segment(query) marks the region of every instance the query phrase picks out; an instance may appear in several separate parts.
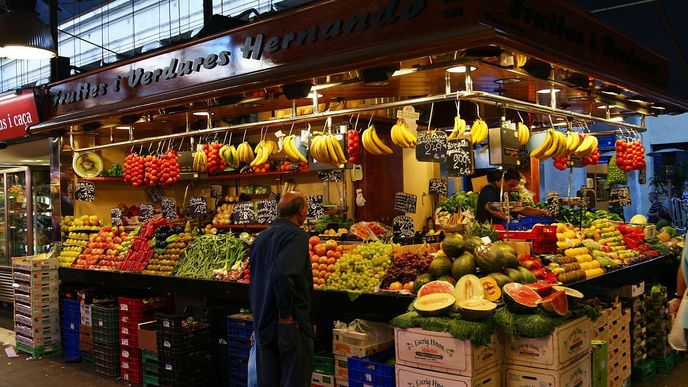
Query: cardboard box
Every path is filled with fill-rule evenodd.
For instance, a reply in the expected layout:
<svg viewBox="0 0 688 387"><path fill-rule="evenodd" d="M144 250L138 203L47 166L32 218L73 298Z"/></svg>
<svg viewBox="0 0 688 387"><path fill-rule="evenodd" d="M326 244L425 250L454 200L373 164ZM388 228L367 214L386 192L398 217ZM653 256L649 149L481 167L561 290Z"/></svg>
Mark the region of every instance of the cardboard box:
<svg viewBox="0 0 688 387"><path fill-rule="evenodd" d="M396 387L420 386L441 387L439 386L450 387L501 387L501 367L498 365L472 377L443 373L410 367L397 364L395 367L396 379Z"/></svg>
<svg viewBox="0 0 688 387"><path fill-rule="evenodd" d="M359 357L366 357L394 346L394 342L392 341L364 347L361 347L349 344L334 340L333 343L333 354L340 356L350 357L354 356Z"/></svg>
<svg viewBox="0 0 688 387"><path fill-rule="evenodd" d="M517 251L517 256L527 255L531 255L532 251L532 242L525 241L521 241L509 240L504 243L506 243Z"/></svg>
<svg viewBox="0 0 688 387"><path fill-rule="evenodd" d="M333 376L331 375L326 375L314 372L312 375L311 386L314 387L335 387L335 380Z"/></svg>
<svg viewBox="0 0 688 387"><path fill-rule="evenodd" d="M539 338L529 338L506 335L504 342L504 363L556 370L566 367L573 361L583 354L589 353L591 342L591 321L586 316L571 321L556 328L554 332L547 337Z"/></svg>
<svg viewBox="0 0 688 387"><path fill-rule="evenodd" d="M484 346L475 346L468 340L459 340L447 333L428 331L416 328L406 330L395 328L396 364L447 373L469 376L475 375L501 363L501 346L497 335L493 334L491 343Z"/></svg>
<svg viewBox="0 0 688 387"><path fill-rule="evenodd" d="M608 363L608 345L606 341L598 340L592 340L592 356L591 354L592 362L592 387L607 387Z"/></svg>
<svg viewBox="0 0 688 387"><path fill-rule="evenodd" d="M559 370L544 369L518 365L504 365L504 386L509 387L534 387L545 386L568 387L589 387L592 385L591 366L591 355L587 353L564 368Z"/></svg>
<svg viewBox="0 0 688 387"><path fill-rule="evenodd" d="M336 387L347 387L349 386L348 379L341 379L337 378L336 380L335 378L335 383Z"/></svg>
<svg viewBox="0 0 688 387"><path fill-rule="evenodd" d="M336 379L348 380L348 361L346 356L334 356L335 360L335 375L334 375Z"/></svg>
<svg viewBox="0 0 688 387"><path fill-rule="evenodd" d="M627 285L619 289L618 294L619 296L627 298L634 298L639 297L643 295L645 291L645 282L641 282L637 284Z"/></svg>
<svg viewBox="0 0 688 387"><path fill-rule="evenodd" d="M138 323L138 341L140 349L156 353L157 355L157 347L156 322L151 320L151 322Z"/></svg>

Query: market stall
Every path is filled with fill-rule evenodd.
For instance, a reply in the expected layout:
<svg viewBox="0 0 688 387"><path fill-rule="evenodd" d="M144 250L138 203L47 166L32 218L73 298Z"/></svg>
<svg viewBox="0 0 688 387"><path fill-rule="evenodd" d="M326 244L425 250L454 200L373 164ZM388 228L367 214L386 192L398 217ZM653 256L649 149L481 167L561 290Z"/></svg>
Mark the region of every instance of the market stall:
<svg viewBox="0 0 688 387"><path fill-rule="evenodd" d="M54 187L73 203L74 213L60 212L62 245L55 244L63 287L95 287L120 295L177 296L247 305L248 255L253 237L277 217L276 199L293 188L308 195L309 211L305 228L311 235L309 250L315 287L315 312L320 318L391 320L401 330L443 331L447 339L489 343L497 327L512 336L545 337L567 327L574 318L597 317L598 311L579 300L644 280L670 282L675 275L675 255L683 241L673 228L658 228L639 218L627 224L608 211L589 211L571 176L600 162L599 136L617 136L615 161L620 173L646 168L639 135L649 128L623 118L688 109L688 103L666 95L666 61L569 6L538 1L501 7L497 2L458 5L453 2L341 2L329 1L47 86L45 102L52 119L29 128L31 133L55 136ZM525 179L517 195L499 195L489 210L508 217L526 208L542 207L550 217L523 217L499 224L476 222L478 194L488 172L516 168ZM492 376L496 362L467 372L407 361L396 372L397 384L409 367L464 377ZM540 196L541 163L554 163L567 189ZM546 370L555 371L585 364L584 350L578 349ZM624 206L629 197L622 185L608 193L616 206ZM510 375L523 375L524 359L505 359ZM125 380L140 381L143 374L139 371L121 370ZM509 321L529 321L531 331L520 331ZM606 125L603 132L589 130L593 124ZM619 373L615 383L620 385L629 375ZM127 351L140 348L127 340ZM584 335L586 351L592 335ZM397 336L397 365L401 358Z"/></svg>

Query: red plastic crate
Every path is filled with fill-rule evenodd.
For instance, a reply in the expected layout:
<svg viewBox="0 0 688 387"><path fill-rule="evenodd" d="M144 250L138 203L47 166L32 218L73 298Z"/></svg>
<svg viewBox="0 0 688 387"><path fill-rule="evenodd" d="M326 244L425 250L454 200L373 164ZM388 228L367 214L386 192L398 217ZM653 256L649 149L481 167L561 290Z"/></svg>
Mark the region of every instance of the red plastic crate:
<svg viewBox="0 0 688 387"><path fill-rule="evenodd" d="M133 333L125 334L120 331L119 336L120 345L123 346L138 348L139 344L138 339L138 332Z"/></svg>
<svg viewBox="0 0 688 387"><path fill-rule="evenodd" d="M142 365L138 349L132 349L129 354L132 355L135 353L137 353L138 358L130 357L126 358L120 355L120 362L121 378L133 384L142 384Z"/></svg>
<svg viewBox="0 0 688 387"><path fill-rule="evenodd" d="M138 363L140 366L141 360L141 353L139 348L126 346L122 346L120 349L120 361L125 361L134 363Z"/></svg>
<svg viewBox="0 0 688 387"><path fill-rule="evenodd" d="M138 326L139 322L120 322L119 327L119 333L122 334L130 336L131 335L138 335L138 330L139 332Z"/></svg>
<svg viewBox="0 0 688 387"><path fill-rule="evenodd" d="M124 313L131 315L141 315L170 308L172 304L170 299L148 303L144 303L143 299L119 297L118 300L120 314Z"/></svg>
<svg viewBox="0 0 688 387"><path fill-rule="evenodd" d="M142 373L140 370L133 370L120 368L120 373L121 379L128 382L132 384L142 384L143 380Z"/></svg>
<svg viewBox="0 0 688 387"><path fill-rule="evenodd" d="M500 225L496 225L495 228L499 238L502 239L519 239L535 241L554 241L556 247L557 235L556 237L557 230L557 226L551 226L541 225L535 226L529 231L504 231Z"/></svg>

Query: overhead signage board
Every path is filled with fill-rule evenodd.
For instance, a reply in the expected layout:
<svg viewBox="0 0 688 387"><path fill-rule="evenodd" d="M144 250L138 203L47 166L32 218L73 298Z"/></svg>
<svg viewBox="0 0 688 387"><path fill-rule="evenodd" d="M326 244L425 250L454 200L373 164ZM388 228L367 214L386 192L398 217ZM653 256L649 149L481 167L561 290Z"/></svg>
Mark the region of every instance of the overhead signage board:
<svg viewBox="0 0 688 387"><path fill-rule="evenodd" d="M37 107L36 101L33 90L27 90L19 91L19 94L6 94L0 96L0 140L5 141L23 137L26 135L26 127L36 124L40 122Z"/></svg>

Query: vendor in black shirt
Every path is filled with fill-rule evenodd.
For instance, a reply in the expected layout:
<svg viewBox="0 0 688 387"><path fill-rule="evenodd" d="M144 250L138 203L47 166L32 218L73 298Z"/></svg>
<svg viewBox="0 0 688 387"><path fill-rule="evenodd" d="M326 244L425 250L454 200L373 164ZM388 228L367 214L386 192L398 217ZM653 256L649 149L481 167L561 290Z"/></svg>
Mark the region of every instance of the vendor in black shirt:
<svg viewBox="0 0 688 387"><path fill-rule="evenodd" d="M476 213L476 220L481 223L486 222L496 223L507 220L507 216L502 211L489 208L488 203L505 201L500 196L500 190L504 193L518 192L518 187L521 176L517 170L513 169L508 169L505 171L498 171L488 176L489 183L481 189L478 199ZM529 207L518 210L519 214L527 216L548 216L547 212L543 210ZM501 175L504 174L503 181Z"/></svg>

